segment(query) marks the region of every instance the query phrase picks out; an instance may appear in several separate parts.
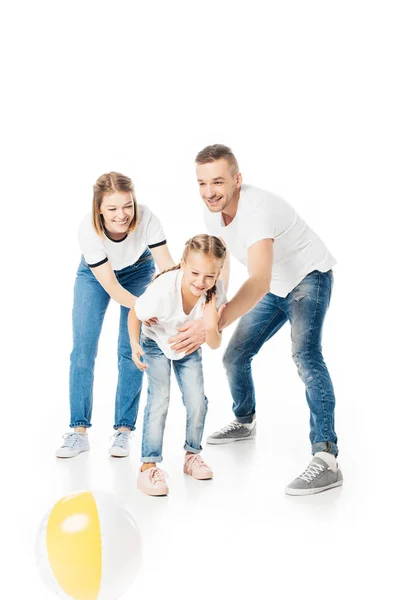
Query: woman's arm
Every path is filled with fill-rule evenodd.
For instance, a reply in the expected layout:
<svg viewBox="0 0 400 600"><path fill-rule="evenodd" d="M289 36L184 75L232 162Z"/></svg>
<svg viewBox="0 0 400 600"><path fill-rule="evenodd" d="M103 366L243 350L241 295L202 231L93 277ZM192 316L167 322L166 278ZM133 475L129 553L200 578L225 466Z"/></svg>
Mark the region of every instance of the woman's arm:
<svg viewBox="0 0 400 600"><path fill-rule="evenodd" d="M132 294L121 286L117 279L109 261L108 261L103 264L91 269L94 275L99 282L112 299L125 307L130 308L135 304L137 297Z"/></svg>
<svg viewBox="0 0 400 600"><path fill-rule="evenodd" d="M132 359L136 366L142 371L147 369L147 364L140 362L140 357L144 355L144 352L139 343L140 329L141 324L136 314L134 306L130 311L128 315L128 330L132 351Z"/></svg>
<svg viewBox="0 0 400 600"><path fill-rule="evenodd" d="M156 264L158 269L160 272L166 269L168 269L178 264L174 262L169 251L167 244L163 244L162 246L158 246L150 249L150 251Z"/></svg>

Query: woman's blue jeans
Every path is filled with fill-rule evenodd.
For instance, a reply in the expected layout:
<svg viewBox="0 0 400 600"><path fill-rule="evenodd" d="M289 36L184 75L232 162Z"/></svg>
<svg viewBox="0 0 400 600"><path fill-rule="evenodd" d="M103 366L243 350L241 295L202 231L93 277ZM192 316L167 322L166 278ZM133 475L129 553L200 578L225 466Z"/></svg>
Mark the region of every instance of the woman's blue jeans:
<svg viewBox="0 0 400 600"><path fill-rule="evenodd" d="M238 422L250 423L256 411L256 400L251 368L252 359L266 342L289 320L291 326L292 357L305 387L306 397L310 411L310 439L313 453L320 451L327 451L336 456L338 454L337 437L334 428L334 419L335 397L332 382L322 354L322 329L325 316L330 300L333 282L332 270L325 273L314 271L308 275L284 299L271 293L266 294L253 309L241 318L224 354L223 361L227 374L233 401L233 411Z"/></svg>
<svg viewBox="0 0 400 600"><path fill-rule="evenodd" d="M94 366L98 348L98 343L106 310L110 300L110 296L99 283L82 256L77 272L74 290L73 321L73 348L70 359L70 404L71 418L70 427L91 427L91 420L93 401ZM118 345L118 380L115 404L115 420L114 429L121 427L135 429L143 377L143 373L136 367L133 361L127 326L128 308L121 306ZM150 250L146 250L136 263L114 273L121 286L136 296L142 295L156 271Z"/></svg>

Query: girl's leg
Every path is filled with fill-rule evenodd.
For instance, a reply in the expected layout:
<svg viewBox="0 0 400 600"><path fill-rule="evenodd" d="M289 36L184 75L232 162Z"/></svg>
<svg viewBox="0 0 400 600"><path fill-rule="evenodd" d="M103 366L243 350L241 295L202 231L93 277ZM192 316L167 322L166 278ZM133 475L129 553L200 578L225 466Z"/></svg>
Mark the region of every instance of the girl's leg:
<svg viewBox="0 0 400 600"><path fill-rule="evenodd" d="M142 346L145 353L144 360L148 366L146 373L148 378L147 402L144 413L142 445L142 454L141 461L144 463L149 463L153 464L162 461L162 450L165 425L169 405L170 389L170 384L171 362L162 352L156 343L147 338L142 340Z"/></svg>
<svg viewBox="0 0 400 600"><path fill-rule="evenodd" d="M182 394L182 399L187 412L186 427L186 438L184 448L187 452L192 454L199 453L202 449L201 444L204 428L204 424L207 411L208 402L204 392L204 384L202 366L201 348L195 352L179 360L173 361L173 366L177 381Z"/></svg>
<svg viewBox="0 0 400 600"><path fill-rule="evenodd" d="M78 429L91 427L91 419L93 399L93 389L94 367L98 346L98 342L105 314L110 298L84 261L83 258L77 272L74 290L73 321L73 348L70 358L70 403L71 417L70 426Z"/></svg>

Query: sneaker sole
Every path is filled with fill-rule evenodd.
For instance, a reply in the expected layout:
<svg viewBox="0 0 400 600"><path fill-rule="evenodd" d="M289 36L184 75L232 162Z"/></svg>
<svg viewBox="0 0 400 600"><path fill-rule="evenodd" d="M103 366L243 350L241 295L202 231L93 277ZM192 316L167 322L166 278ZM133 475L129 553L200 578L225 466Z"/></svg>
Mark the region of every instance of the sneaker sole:
<svg viewBox="0 0 400 600"><path fill-rule="evenodd" d="M111 451L110 449L109 454L110 457L121 458L127 457L129 456L129 452L125 454L117 454L116 451Z"/></svg>
<svg viewBox="0 0 400 600"><path fill-rule="evenodd" d="M213 474L212 474L208 476L200 477L196 477L190 473L188 472L184 469L184 473L189 476L197 480L209 480L213 479Z"/></svg>
<svg viewBox="0 0 400 600"><path fill-rule="evenodd" d="M256 436L254 435L249 435L251 436L240 438L219 439L209 438L207 438L206 443L212 445L217 445L230 443L242 441L254 440Z"/></svg>
<svg viewBox="0 0 400 600"><path fill-rule="evenodd" d="M342 480L335 483L319 488L301 489L285 488L285 493L289 495L296 496L300 496L317 494L330 489L341 486L343 484L343 480Z"/></svg>
<svg viewBox="0 0 400 600"><path fill-rule="evenodd" d="M158 496L156 497L163 496L167 496L169 491L170 490L165 491L161 490L152 490L152 492L148 491L144 489L138 484L137 487L138 489L147 495L152 496Z"/></svg>
<svg viewBox="0 0 400 600"><path fill-rule="evenodd" d="M65 459L69 458L73 458L84 452L86 452L90 450L90 448L88 448L84 450L80 450L79 452L69 455L60 455L56 453L55 456L58 458Z"/></svg>

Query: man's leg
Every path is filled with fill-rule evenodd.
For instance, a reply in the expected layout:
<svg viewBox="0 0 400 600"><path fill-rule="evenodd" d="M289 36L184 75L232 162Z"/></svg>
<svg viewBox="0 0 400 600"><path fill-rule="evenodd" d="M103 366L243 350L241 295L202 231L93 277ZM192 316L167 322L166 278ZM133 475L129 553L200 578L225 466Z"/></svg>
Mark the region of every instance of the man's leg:
<svg viewBox="0 0 400 600"><path fill-rule="evenodd" d="M323 273L315 271L310 274L289 294L284 303L291 324L292 356L306 389L306 397L310 411L310 439L314 458L304 473L293 481L286 489L287 493L294 495L312 494L341 485L342 477L335 458L338 454L337 437L334 428L334 419L335 397L332 382L322 354L322 331L324 319L330 302L332 283L332 272Z"/></svg>
<svg viewBox="0 0 400 600"><path fill-rule="evenodd" d="M264 343L274 335L283 325L287 320L287 314L278 306L277 297L270 292L248 313L241 318L224 354L223 363L226 370L233 401L233 410L235 417L235 421L208 437L207 442L213 444L219 444L246 439L255 436L255 413L256 407L255 392L251 369L251 363L253 358L258 352Z"/></svg>

